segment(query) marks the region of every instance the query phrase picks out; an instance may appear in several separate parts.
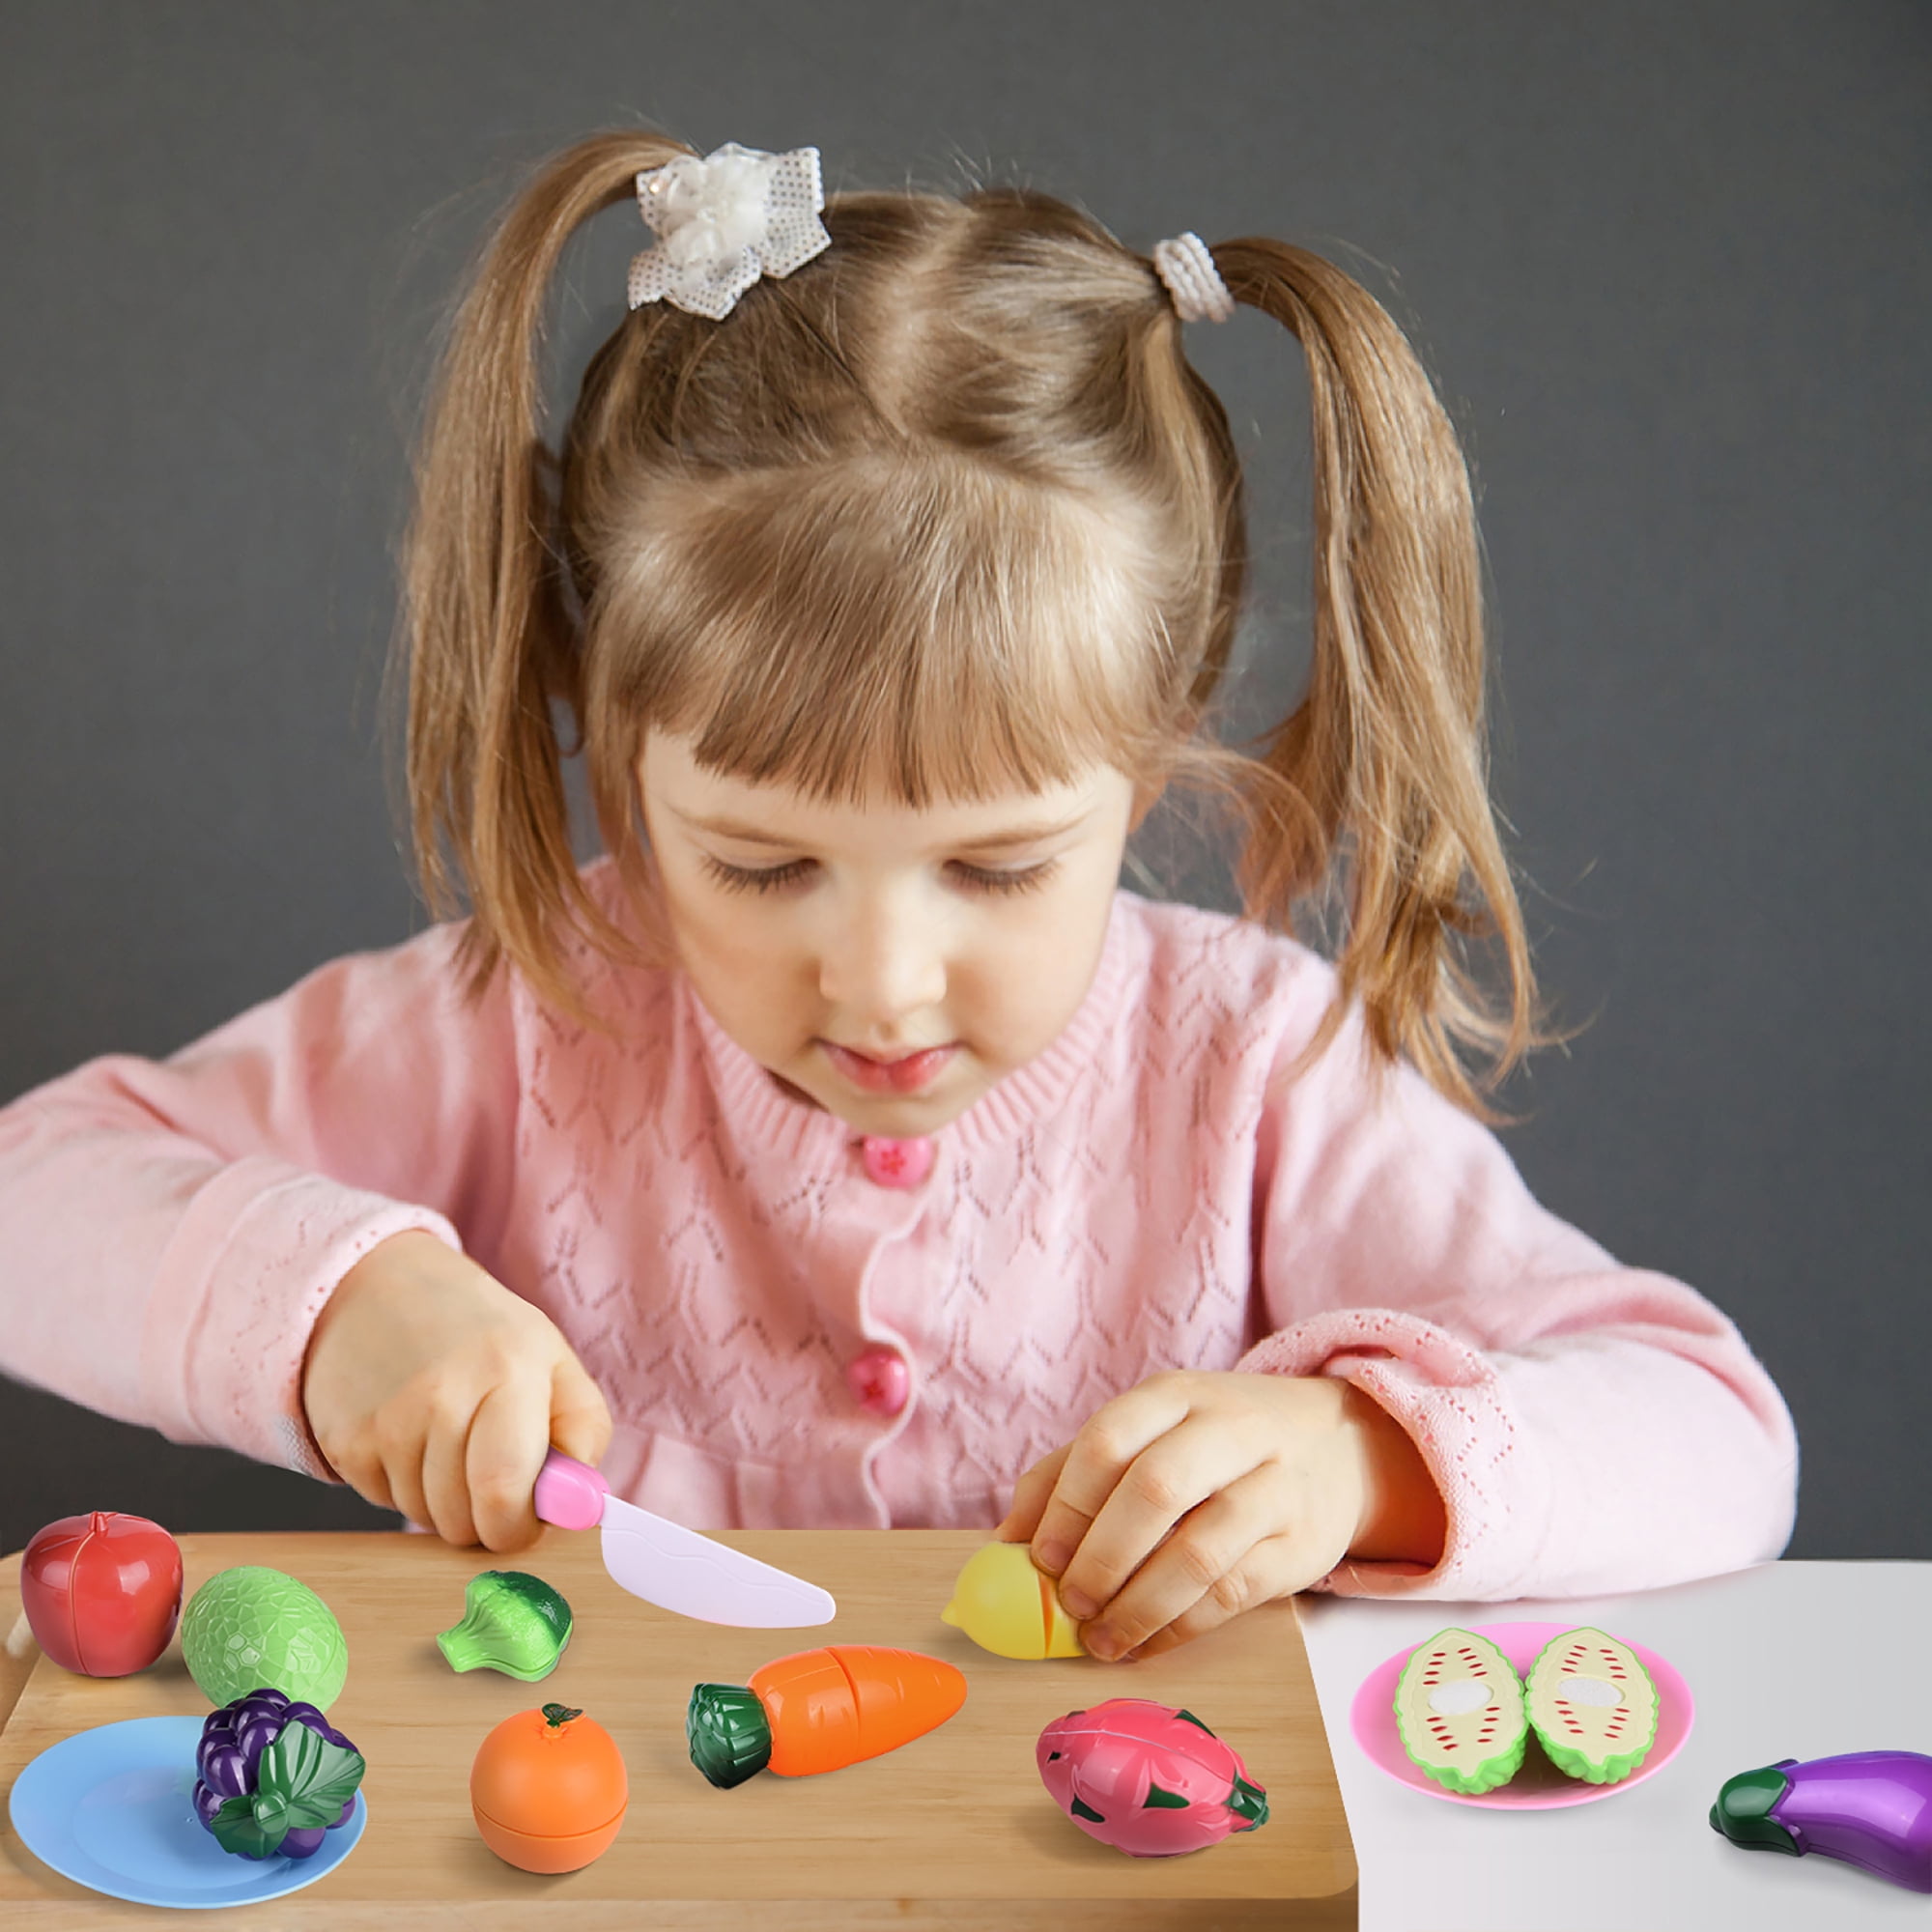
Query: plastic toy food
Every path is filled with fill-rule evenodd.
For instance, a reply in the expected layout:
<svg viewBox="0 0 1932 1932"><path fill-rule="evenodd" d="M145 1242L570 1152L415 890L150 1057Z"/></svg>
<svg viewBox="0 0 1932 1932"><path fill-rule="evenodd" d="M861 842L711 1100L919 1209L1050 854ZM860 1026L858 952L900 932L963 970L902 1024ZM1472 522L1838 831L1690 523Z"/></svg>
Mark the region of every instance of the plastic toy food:
<svg viewBox="0 0 1932 1932"><path fill-rule="evenodd" d="M766 1768L781 1776L803 1776L831 1771L890 1751L938 1727L952 1717L965 1701L967 1684L961 1671L944 1661L902 1649L834 1645L782 1657L754 1671L747 1687L702 1683L694 1688L687 1711L687 1736L692 1761L715 1786L731 1788Z"/></svg>
<svg viewBox="0 0 1932 1932"><path fill-rule="evenodd" d="M1551 1761L1572 1776L1597 1785L1621 1781L1640 1765L1656 1740L1659 1705L1653 1681L1629 1647L1600 1630L1583 1626L1553 1638L1540 1652L1524 1680L1527 1719Z"/></svg>
<svg viewBox="0 0 1932 1932"><path fill-rule="evenodd" d="M1396 1689L1394 1710L1398 1732L1408 1758L1433 1780L1462 1795L1481 1795L1510 1781L1524 1759L1528 1731L1523 1686L1513 1665L1496 1645L1473 1632L1451 1626L1419 1646L1404 1667Z"/></svg>
<svg viewBox="0 0 1932 1932"><path fill-rule="evenodd" d="M1787 1760L1727 1779L1710 1812L1711 1826L1736 1844L1800 1856L1814 1853L1840 1860L1902 1887L1932 1893L1932 1756L1886 1749L1804 1761Z"/></svg>
<svg viewBox="0 0 1932 1932"><path fill-rule="evenodd" d="M483 1841L504 1861L527 1871L550 1874L573 1871L592 1862L615 1840L628 1804L628 1777L622 1755L607 1729L578 1710L554 1703L517 1714L496 1726L484 1739L473 1761L470 1777L471 1811Z"/></svg>
<svg viewBox="0 0 1932 1932"><path fill-rule="evenodd" d="M962 1630L980 1648L1004 1657L1026 1660L1085 1655L1078 1625L1068 1617L1060 1603L1054 1579L1034 1565L1027 1544L994 1541L972 1554L955 1580L952 1599L941 1613L943 1623Z"/></svg>
<svg viewBox="0 0 1932 1932"><path fill-rule="evenodd" d="M437 1641L449 1664L460 1673L485 1666L529 1683L541 1680L554 1670L569 1640L573 1620L570 1605L554 1587L534 1576L515 1571L487 1571L472 1577L467 1586L464 1616L454 1627L438 1634Z"/></svg>
<svg viewBox="0 0 1932 1932"><path fill-rule="evenodd" d="M340 1693L347 1677L347 1645L335 1617L314 1592L293 1577L264 1566L237 1566L215 1574L193 1594L182 1618L182 1650L191 1677L213 1704L226 1704L262 1686L275 1686L292 1697L325 1712Z"/></svg>
<svg viewBox="0 0 1932 1932"><path fill-rule="evenodd" d="M1036 1760L1047 1790L1086 1834L1135 1857L1167 1857L1207 1849L1234 1833L1253 1831L1268 1819L1265 1790L1249 1778L1241 1758L1191 1713L1143 1699L1117 1698L1057 1719L1040 1732Z"/></svg>
<svg viewBox="0 0 1932 1932"><path fill-rule="evenodd" d="M114 1512L98 1511L63 1518L43 1527L28 1544L22 1557L20 1582L23 1609L41 1650L62 1668L96 1677L120 1677L148 1667L166 1650L180 1613L184 1579L182 1552L169 1533L148 1519Z"/></svg>
<svg viewBox="0 0 1932 1932"><path fill-rule="evenodd" d="M205 1720L196 1754L197 1780L191 1793L195 1815L225 1851L253 1859L312 1857L328 1832L349 1822L365 1761L344 1735L330 1726L312 1704L291 1701L281 1690L265 1687L223 1706Z"/></svg>

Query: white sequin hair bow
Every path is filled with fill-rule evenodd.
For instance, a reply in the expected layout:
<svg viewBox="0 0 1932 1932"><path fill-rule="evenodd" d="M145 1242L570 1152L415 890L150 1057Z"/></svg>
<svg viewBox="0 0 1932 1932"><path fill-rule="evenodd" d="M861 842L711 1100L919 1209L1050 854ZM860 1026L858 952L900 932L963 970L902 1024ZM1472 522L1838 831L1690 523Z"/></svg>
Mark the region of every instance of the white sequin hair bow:
<svg viewBox="0 0 1932 1932"><path fill-rule="evenodd" d="M1236 311L1236 303L1218 271L1208 245L1193 232L1185 232L1179 237L1156 243L1151 252L1152 265L1167 289L1177 312L1184 322L1197 320L1227 321Z"/></svg>
<svg viewBox="0 0 1932 1932"><path fill-rule="evenodd" d="M762 276L784 277L823 251L832 240L819 217L824 203L818 152L813 146L773 155L728 142L704 158L689 155L637 176L637 192L643 219L659 240L632 261L627 298L632 310L662 298L686 311L718 320L728 314L742 294Z"/></svg>

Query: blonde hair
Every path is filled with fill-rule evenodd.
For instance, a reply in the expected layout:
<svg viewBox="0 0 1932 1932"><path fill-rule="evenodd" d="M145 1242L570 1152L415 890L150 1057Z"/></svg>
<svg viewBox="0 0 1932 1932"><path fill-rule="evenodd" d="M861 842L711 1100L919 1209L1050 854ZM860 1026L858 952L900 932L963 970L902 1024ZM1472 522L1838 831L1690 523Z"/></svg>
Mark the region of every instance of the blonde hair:
<svg viewBox="0 0 1932 1932"><path fill-rule="evenodd" d="M700 764L852 802L879 788L911 806L1044 785L1104 762L1150 785L1191 781L1235 805L1242 829L1237 876L1247 916L1281 931L1324 894L1344 909L1331 1031L1353 999L1384 1062L1403 1055L1469 1110L1541 1037L1523 924L1488 794L1479 562L1468 476L1451 425L1398 327L1359 285L1321 257L1264 238L1220 243L1211 255L1235 299L1272 316L1299 340L1309 371L1314 454L1314 649L1307 692L1253 755L1214 743L1204 727L1228 663L1248 572L1241 471L1221 404L1184 357L1179 319L1149 262L1065 203L1026 190L835 194L826 207L831 247L789 278L756 283L721 324L656 303L631 312L592 358L559 451L546 447L538 373L546 301L559 254L582 222L687 148L650 133L596 135L551 159L503 217L458 311L428 417L405 568L410 676L408 779L418 865L432 909L453 911L467 889L473 984L508 959L556 1008L585 1012L564 957L572 934L622 955L628 944L584 892L573 855L557 711L574 721L605 845L627 867L641 856L635 766L646 727L691 734ZM1500 1010L1487 1002L1463 943L1480 935L1498 944L1509 983Z"/></svg>

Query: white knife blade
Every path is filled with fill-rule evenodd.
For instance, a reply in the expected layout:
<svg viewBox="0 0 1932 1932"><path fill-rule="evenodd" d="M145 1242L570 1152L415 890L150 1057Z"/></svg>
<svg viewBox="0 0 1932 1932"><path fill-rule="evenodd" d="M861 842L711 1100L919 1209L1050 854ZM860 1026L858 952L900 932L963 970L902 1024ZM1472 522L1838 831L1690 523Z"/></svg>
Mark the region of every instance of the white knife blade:
<svg viewBox="0 0 1932 1932"><path fill-rule="evenodd" d="M612 1495L599 1472L553 1448L535 1484L534 1508L539 1520L569 1529L599 1527L606 1570L624 1590L657 1605L698 1620L746 1628L793 1628L827 1623L836 1615L836 1600L820 1587Z"/></svg>

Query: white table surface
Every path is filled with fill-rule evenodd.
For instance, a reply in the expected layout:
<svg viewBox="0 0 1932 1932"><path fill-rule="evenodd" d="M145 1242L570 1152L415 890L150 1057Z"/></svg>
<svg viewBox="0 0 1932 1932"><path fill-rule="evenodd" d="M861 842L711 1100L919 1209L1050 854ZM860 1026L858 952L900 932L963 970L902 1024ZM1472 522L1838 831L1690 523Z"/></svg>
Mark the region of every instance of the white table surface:
<svg viewBox="0 0 1932 1932"><path fill-rule="evenodd" d="M1932 1753L1932 1564L1894 1562L1781 1562L1662 1591L1589 1599L1477 1604L1302 1598L1303 1630L1359 1864L1361 1932L1821 1932L1909 1925L1932 1932L1932 1896L1895 1887L1833 1859L1741 1850L1708 1825L1709 1806L1729 1776L1775 1762L1885 1748ZM1596 1802L1557 1809L1488 1811L1433 1798L1398 1784L1365 1757L1350 1730L1349 1710L1358 1686L1376 1665L1447 1626L1520 1621L1595 1625L1661 1654L1688 1682L1697 1710L1692 1731L1677 1757L1651 1778Z"/></svg>

